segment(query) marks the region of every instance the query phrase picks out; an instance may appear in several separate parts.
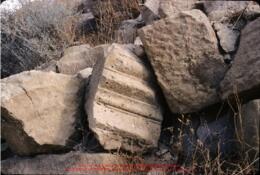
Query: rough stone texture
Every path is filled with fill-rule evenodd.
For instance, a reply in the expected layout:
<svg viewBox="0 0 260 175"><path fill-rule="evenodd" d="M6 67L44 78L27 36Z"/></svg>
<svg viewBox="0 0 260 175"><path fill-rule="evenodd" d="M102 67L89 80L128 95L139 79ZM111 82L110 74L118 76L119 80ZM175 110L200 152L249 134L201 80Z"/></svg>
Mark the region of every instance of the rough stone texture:
<svg viewBox="0 0 260 175"><path fill-rule="evenodd" d="M89 48L89 46L88 45L85 45L81 46L75 46L72 48L68 49L64 52L64 56L57 62L57 68L60 73L67 74L75 74L81 70L82 70L89 67L93 67L97 59L103 57L105 48L106 48L106 45L96 46L98 47L93 48Z"/></svg>
<svg viewBox="0 0 260 175"><path fill-rule="evenodd" d="M157 146L157 142L159 138L162 116L156 96L156 92L152 89L153 82L150 71L146 67L139 58L127 49L120 45L113 44L108 50L107 54L103 59L99 59L96 65L94 66L86 99L87 99L85 107L87 112L90 129L94 132L101 145L108 150L117 149L121 148L133 152L146 151L148 148Z"/></svg>
<svg viewBox="0 0 260 175"><path fill-rule="evenodd" d="M254 160L259 153L259 143L260 129L259 131L260 123L260 99L255 100L251 101L250 102L242 106L241 119L241 124L237 125L240 126L242 126L239 131L241 133L238 135L242 137L240 139L244 141L245 143L245 145L244 145L247 152L248 152L251 159L252 160Z"/></svg>
<svg viewBox="0 0 260 175"><path fill-rule="evenodd" d="M232 30L232 28L229 28L227 25L219 23L215 23L214 25L214 29L215 29L220 42L220 45L225 52L228 53L236 51L237 47L237 42L240 35L240 32L237 30Z"/></svg>
<svg viewBox="0 0 260 175"><path fill-rule="evenodd" d="M196 111L220 101L215 91L223 77L226 70L222 57L219 53L215 34L206 16L200 10L193 10L191 11L181 12L174 16L163 19L139 30L139 35L144 45L145 50L155 71L159 84L163 91L170 108L175 113L187 113Z"/></svg>
<svg viewBox="0 0 260 175"><path fill-rule="evenodd" d="M260 15L260 9L259 5L255 2L251 1L204 1L203 4L205 10L208 16L210 21L213 21L226 22L234 18L237 19L243 12L243 17L247 19L251 19L255 17Z"/></svg>
<svg viewBox="0 0 260 175"><path fill-rule="evenodd" d="M60 149L65 146L70 146L74 143L70 141L75 131L76 122L80 114L79 107L80 100L81 82L78 78L67 75L57 74L53 72L27 71L1 80L1 111L2 115L1 124L1 134L6 140L11 149L18 154L25 155L48 152Z"/></svg>
<svg viewBox="0 0 260 175"><path fill-rule="evenodd" d="M159 16L162 18L168 17L180 12L180 11L184 11L191 10L194 6L197 0L162 0L160 1L159 10Z"/></svg>
<svg viewBox="0 0 260 175"><path fill-rule="evenodd" d="M221 94L223 100L234 94L238 93L240 97L246 101L251 99L260 98L259 87L260 89L260 41L259 37L260 33L260 18L258 18L247 25L242 31L239 47L234 59L233 65L227 73L224 79L221 83Z"/></svg>
<svg viewBox="0 0 260 175"><path fill-rule="evenodd" d="M30 159L28 158L24 159L20 158L15 158L6 160L1 162L1 172L5 174L44 174L48 175L55 174L83 174L87 175L100 174L117 174L121 170L116 168L127 164L127 160L117 155L107 154L91 154L75 152L71 152L63 155L41 155ZM113 165L114 169L110 166Z"/></svg>

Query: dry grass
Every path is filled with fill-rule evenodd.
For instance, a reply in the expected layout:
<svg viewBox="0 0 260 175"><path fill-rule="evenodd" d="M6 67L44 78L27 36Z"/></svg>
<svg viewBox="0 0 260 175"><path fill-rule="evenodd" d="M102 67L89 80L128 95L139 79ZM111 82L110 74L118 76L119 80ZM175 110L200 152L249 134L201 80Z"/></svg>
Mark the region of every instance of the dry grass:
<svg viewBox="0 0 260 175"><path fill-rule="evenodd" d="M93 8L94 14L97 18L96 17L97 27L97 31L93 33L87 34L81 38L81 42L90 43L88 44L97 45L107 43L113 43L115 40L115 29L116 31L123 20L132 19L136 18L139 15L140 11L139 0L97 0L96 4Z"/></svg>

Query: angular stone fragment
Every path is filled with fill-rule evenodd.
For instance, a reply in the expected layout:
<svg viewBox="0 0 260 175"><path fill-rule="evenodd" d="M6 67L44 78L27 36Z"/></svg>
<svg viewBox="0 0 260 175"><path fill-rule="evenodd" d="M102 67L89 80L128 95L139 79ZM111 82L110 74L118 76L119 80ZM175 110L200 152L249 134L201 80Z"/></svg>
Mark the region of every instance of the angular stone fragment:
<svg viewBox="0 0 260 175"><path fill-rule="evenodd" d="M107 154L91 154L76 152L72 152L62 155L41 155L30 159L28 158L15 158L6 160L1 162L1 172L4 174L43 174L47 175L60 174L74 174L72 175L79 174L89 175L98 174L118 174L116 172L127 171L124 167L128 162L124 158L117 155Z"/></svg>
<svg viewBox="0 0 260 175"><path fill-rule="evenodd" d="M57 68L60 73L67 74L75 74L81 70L82 70L89 67L93 67L97 59L101 58L104 54L104 49L107 47L104 45L98 46L94 48L90 48L88 45L85 45L81 46L75 46L66 50L63 57L59 60L57 64Z"/></svg>
<svg viewBox="0 0 260 175"><path fill-rule="evenodd" d="M218 50L217 41L215 34L206 16L200 10L193 10L191 11L181 12L171 17L163 19L139 30L139 35L144 45L145 50L153 67L159 83L163 91L170 108L175 113L187 113L196 111L213 104L219 101L216 89L223 77L226 70L223 59Z"/></svg>
<svg viewBox="0 0 260 175"><path fill-rule="evenodd" d="M233 52L235 51L237 47L237 43L240 33L238 30L232 30L232 28L229 28L227 25L219 23L215 23L214 25L214 29L215 29L220 42L220 45L225 52L228 53Z"/></svg>
<svg viewBox="0 0 260 175"><path fill-rule="evenodd" d="M122 46L114 44L108 49L107 55L103 59L99 59L93 69L85 107L88 117L89 125L90 129L94 132L97 138L103 147L108 150L117 149L121 148L133 152L145 151L148 148L157 146L157 142L160 134L160 127L162 119L162 114L156 97L156 93L152 87L153 83L150 72L138 57Z"/></svg>
<svg viewBox="0 0 260 175"><path fill-rule="evenodd" d="M260 38L259 40L260 32L260 18L258 18L247 25L242 31L239 47L234 59L233 65L227 73L224 79L221 83L221 92L222 100L233 96L233 94L237 94L246 101L253 99L260 98L260 67Z"/></svg>
<svg viewBox="0 0 260 175"><path fill-rule="evenodd" d="M80 79L67 75L58 74L53 72L27 71L1 80L1 112L2 116L1 121L1 134L6 140L11 149L18 154L23 155L27 155L50 152L71 146L75 144L72 137L76 130L75 127L81 111L79 107L82 95L80 95L82 85Z"/></svg>
<svg viewBox="0 0 260 175"><path fill-rule="evenodd" d="M180 12L181 11L185 11L190 10L194 7L197 0L162 0L160 1L159 10L159 16L162 18L168 17Z"/></svg>

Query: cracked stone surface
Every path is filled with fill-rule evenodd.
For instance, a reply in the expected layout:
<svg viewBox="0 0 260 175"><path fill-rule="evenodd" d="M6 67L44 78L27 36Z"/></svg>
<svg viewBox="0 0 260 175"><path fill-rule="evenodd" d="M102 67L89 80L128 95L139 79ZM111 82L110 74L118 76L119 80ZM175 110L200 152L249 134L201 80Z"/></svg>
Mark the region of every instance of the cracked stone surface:
<svg viewBox="0 0 260 175"><path fill-rule="evenodd" d="M1 122L1 131L2 137L6 139L7 143L14 152L20 155L28 155L49 152L55 150L59 150L66 146L73 145L73 140L71 136L75 133L75 125L80 113L79 109L80 97L80 93L82 85L80 79L69 75L64 75L51 72L31 71L27 71L1 80L1 111L2 115Z"/></svg>
<svg viewBox="0 0 260 175"><path fill-rule="evenodd" d="M151 72L139 58L128 49L121 45L114 44L108 48L108 52L103 59L99 59L96 65L94 66L86 99L85 109L87 112L90 129L94 132L101 145L108 150L124 149L133 152L138 152L145 151L149 148L156 147L160 134L162 115L161 110L156 97L156 92L153 88L153 84L154 80L151 77Z"/></svg>

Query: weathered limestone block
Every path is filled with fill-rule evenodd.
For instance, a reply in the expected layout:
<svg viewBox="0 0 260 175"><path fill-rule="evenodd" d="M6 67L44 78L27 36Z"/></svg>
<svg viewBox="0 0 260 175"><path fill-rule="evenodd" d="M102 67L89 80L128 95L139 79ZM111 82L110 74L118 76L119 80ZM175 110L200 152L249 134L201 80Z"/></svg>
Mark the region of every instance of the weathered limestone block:
<svg viewBox="0 0 260 175"><path fill-rule="evenodd" d="M162 89L171 110L175 113L187 113L196 111L213 104L219 101L219 100L216 90L225 73L226 69L223 59L218 50L218 48L216 36L206 16L200 10L193 10L178 13L174 16L163 19L143 28L139 30L139 35L144 45L145 50L156 74L158 82Z"/></svg>
<svg viewBox="0 0 260 175"><path fill-rule="evenodd" d="M28 158L20 159L22 158L16 158L5 160L1 162L1 172L5 174L44 174L48 175L59 174L74 174L72 175L79 174L89 175L98 174L116 174L122 170L127 171L126 169L123 169L123 165L125 165L128 163L126 159L117 155L107 154L91 154L76 152L72 152L62 155L41 155L30 159Z"/></svg>
<svg viewBox="0 0 260 175"><path fill-rule="evenodd" d="M87 45L84 45L80 46L75 46L72 48L67 49L64 53L64 56L57 62L57 66L58 72L65 74L70 74L72 75L78 73L79 71L89 67L93 67L97 59L103 57L105 48L106 48L106 45L96 46L98 47L92 48L91 48Z"/></svg>
<svg viewBox="0 0 260 175"><path fill-rule="evenodd" d="M80 79L72 76L59 74L53 72L27 71L1 80L1 132L2 136L7 142L11 149L16 153L22 155L27 155L50 152L73 146L75 139L73 142L73 135L76 131L75 126L81 112L79 108L81 100L82 94L80 96L82 84Z"/></svg>
<svg viewBox="0 0 260 175"><path fill-rule="evenodd" d="M222 99L226 99L233 96L233 94L237 94L246 101L253 99L260 98L260 67L260 41L259 37L260 33L260 18L258 18L247 25L242 31L239 48L235 56L234 61L232 66L226 74L225 78L221 83L221 93Z"/></svg>
<svg viewBox="0 0 260 175"><path fill-rule="evenodd" d="M162 114L156 97L156 93L151 85L153 85L150 72L138 57L132 53L132 52L120 45L113 44L108 50L107 54L103 59L99 59L93 69L87 96L87 100L85 108L88 116L89 126L94 133L101 144L105 149L109 150L122 148L122 149L134 152L144 151L148 148L157 146L157 142L159 138L162 118Z"/></svg>

